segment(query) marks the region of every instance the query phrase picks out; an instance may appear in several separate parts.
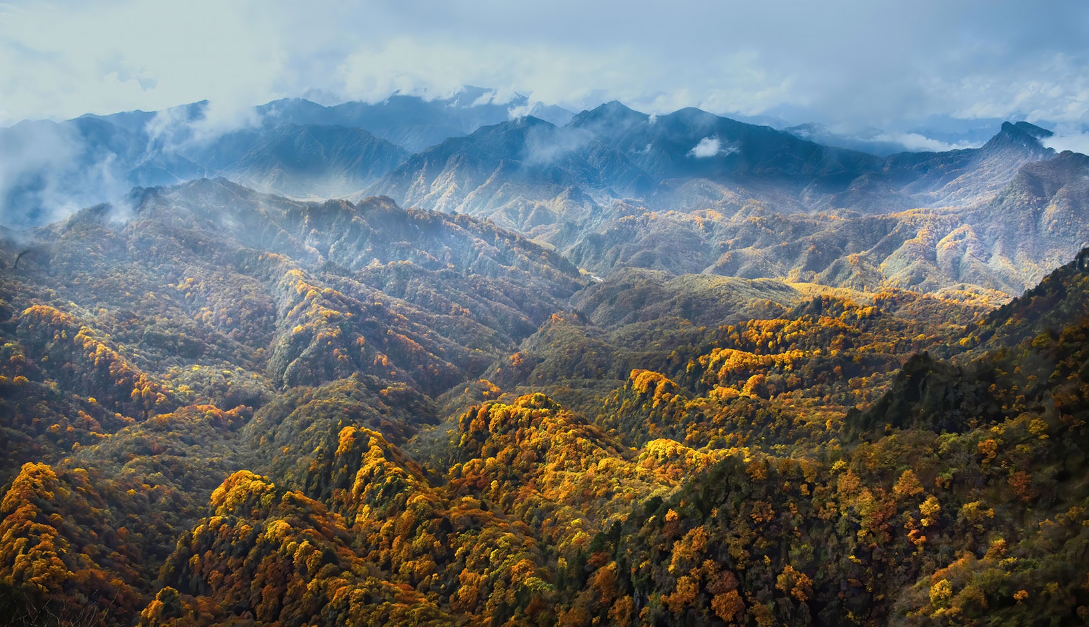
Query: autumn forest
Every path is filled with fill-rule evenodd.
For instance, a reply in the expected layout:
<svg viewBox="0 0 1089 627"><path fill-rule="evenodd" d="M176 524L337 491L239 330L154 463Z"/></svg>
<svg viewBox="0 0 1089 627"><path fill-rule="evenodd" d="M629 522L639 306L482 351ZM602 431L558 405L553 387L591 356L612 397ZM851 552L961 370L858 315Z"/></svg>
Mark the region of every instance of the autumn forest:
<svg viewBox="0 0 1089 627"><path fill-rule="evenodd" d="M0 251L0 615L8 625L166 626L457 625L1069 625L1089 623L1089 254L1074 256L1016 299L979 290L862 289L798 281L619 267L601 280L548 246L475 217L399 207L390 198L307 203L264 194L219 179L133 191L131 216L101 204L38 230L31 245L9 240Z"/></svg>

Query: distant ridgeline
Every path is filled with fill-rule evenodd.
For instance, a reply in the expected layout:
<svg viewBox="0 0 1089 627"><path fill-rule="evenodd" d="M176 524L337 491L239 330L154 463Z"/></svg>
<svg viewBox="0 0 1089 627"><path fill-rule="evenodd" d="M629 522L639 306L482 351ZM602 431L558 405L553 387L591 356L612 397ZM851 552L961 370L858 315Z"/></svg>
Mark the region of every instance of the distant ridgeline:
<svg viewBox="0 0 1089 627"><path fill-rule="evenodd" d="M0 194L0 223L15 228L42 226L84 207L121 198L133 187L171 185L205 177L223 177L256 190L302 199L389 197L401 206L471 215L553 247L580 267L602 278L621 267L787 280L875 292L895 288L981 299L996 305L1026 290L1089 243L1089 156L1046 148L1051 132L1026 122L1006 123L982 147L941 152L902 152L879 156L809 140L859 147L811 126L779 130L731 120L693 108L651 117L614 101L576 115L556 107L533 106L522 96L498 105L492 92L470 87L451 98L430 101L399 95L377 104L351 102L329 107L298 99L276 101L253 109L247 126L212 132L207 101L164 111L81 117L63 122L24 122L0 131L0 159L11 166ZM50 159L23 158L43 145L55 148Z"/></svg>
<svg viewBox="0 0 1089 627"><path fill-rule="evenodd" d="M308 202L260 193L223 178L134 190L122 202L91 207L0 246L0 621L15 625L323 625L1076 625L1089 620L1089 250L1081 250L1085 156L1047 153L1027 125L1010 125L981 150L877 159L691 111L654 119L611 104L558 127L531 118L492 126L418 153L375 185L416 196L407 210L387 196ZM604 203L563 183L571 173L599 183L605 170L646 200ZM877 192L928 203L923 209L860 212L835 203ZM702 158L698 178L680 177L693 141L717 133L719 154ZM653 203L696 203L722 192L741 205L665 210ZM583 210L529 199L546 181ZM512 161L503 152L525 144L543 153ZM644 158L629 155L638 146L674 147ZM559 140L573 142L567 154L542 154ZM533 239L500 225L516 216ZM784 150L813 157L786 168Z"/></svg>

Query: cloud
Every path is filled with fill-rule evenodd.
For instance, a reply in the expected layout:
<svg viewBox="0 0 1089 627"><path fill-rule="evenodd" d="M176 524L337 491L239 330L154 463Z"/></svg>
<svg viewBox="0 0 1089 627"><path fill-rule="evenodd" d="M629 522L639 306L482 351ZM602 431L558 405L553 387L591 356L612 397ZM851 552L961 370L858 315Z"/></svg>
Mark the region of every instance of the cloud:
<svg viewBox="0 0 1089 627"><path fill-rule="evenodd" d="M470 104L471 107L487 105L492 103L496 95L496 91L486 91Z"/></svg>
<svg viewBox="0 0 1089 627"><path fill-rule="evenodd" d="M889 144L901 147L904 151L917 152L923 151L938 152L977 147L977 143L964 141L952 143L932 138L916 132L897 132L882 131L875 134L848 138L863 144Z"/></svg>
<svg viewBox="0 0 1089 627"><path fill-rule="evenodd" d="M534 123L526 130L525 143L522 158L523 163L530 166L546 166L581 150L593 140L593 136L589 133L578 129L558 128L548 124Z"/></svg>
<svg viewBox="0 0 1089 627"><path fill-rule="evenodd" d="M132 109L157 110L206 99L229 111L283 97L310 96L327 103L354 98L376 103L397 92L434 98L452 95L464 85L481 85L497 90L490 102L503 102L504 94L522 93L539 102L579 109L615 99L653 114L694 105L716 113L777 116L792 123L848 121L901 131L928 115L1089 122L1089 5L1079 0L1055 0L1028 10L1017 0L922 1L910 3L877 3L860 0L831 0L825 3L682 0L666 11L648 0L550 1L453 0L441 3L313 0L302 5L284 0L176 3L165 0L42 1L16 0L0 7L0 126L26 118L68 118L87 112L106 113Z"/></svg>
<svg viewBox="0 0 1089 627"><path fill-rule="evenodd" d="M512 120L532 115L536 109L540 106L540 103L528 101L519 106L513 106L508 109L508 118Z"/></svg>
<svg viewBox="0 0 1089 627"><path fill-rule="evenodd" d="M504 105L509 103L518 97L517 93L509 89L490 89L485 91L476 99L469 106L473 107L487 105L491 104L496 105Z"/></svg>
<svg viewBox="0 0 1089 627"><path fill-rule="evenodd" d="M1046 146L1052 148L1059 152L1065 151L1069 150L1075 152L1089 155L1089 133L1072 133L1070 134L1057 134L1041 141Z"/></svg>
<svg viewBox="0 0 1089 627"><path fill-rule="evenodd" d="M81 208L124 195L131 187L116 154L106 149L94 150L85 142L71 125L40 121L20 124L12 128L0 130L0 224L15 228L25 228L62 219Z"/></svg>
<svg viewBox="0 0 1089 627"><path fill-rule="evenodd" d="M163 153L184 153L193 148L205 145L230 132L257 127L263 122L254 107L233 106L214 102L201 102L191 106L180 106L158 111L145 125L143 129L148 138L147 157Z"/></svg>
<svg viewBox="0 0 1089 627"><path fill-rule="evenodd" d="M58 189L60 182L53 174L63 168L75 158L77 146L74 138L68 129L49 122L23 123L15 128L0 130L0 223L11 226L22 227L35 222L26 213L26 207L50 207L49 212L65 210L57 204L69 202Z"/></svg>
<svg viewBox="0 0 1089 627"><path fill-rule="evenodd" d="M701 139L687 154L692 157L697 158L708 158L720 155L728 155L737 152L737 147L732 145L725 145L716 137L712 136Z"/></svg>
<svg viewBox="0 0 1089 627"><path fill-rule="evenodd" d="M721 150L721 141L716 137L705 137L698 142L696 146L689 151L688 155L697 158L709 158L718 155Z"/></svg>

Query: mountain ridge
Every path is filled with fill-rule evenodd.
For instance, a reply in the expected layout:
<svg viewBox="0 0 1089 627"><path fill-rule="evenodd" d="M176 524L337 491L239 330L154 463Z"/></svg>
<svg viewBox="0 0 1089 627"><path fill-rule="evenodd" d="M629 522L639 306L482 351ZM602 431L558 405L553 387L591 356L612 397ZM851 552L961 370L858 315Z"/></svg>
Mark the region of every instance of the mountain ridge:
<svg viewBox="0 0 1089 627"><path fill-rule="evenodd" d="M285 124L323 128L322 134L335 135L337 126L365 131L396 144L425 128L432 138L409 145L408 152L423 153L452 137L465 137L488 125L511 124L509 118L538 114L560 123L554 146L540 141L539 150L567 152L596 140L595 148L586 154L591 166L578 173L578 191L596 199L640 199L659 208L702 209L720 202L723 190L709 191L719 185L739 186L742 194L782 206L785 211L839 209L878 212L965 203L998 190L1025 162L1047 158L1053 154L1038 145L1048 131L1024 122L1006 124L981 148L938 153L903 153L883 158L808 142L770 127L747 124L694 109L684 109L665 115L647 116L614 101L575 115L538 107L519 95L500 105L489 90L470 88L449 98L429 100L397 94L379 104L349 102L329 107L301 99L283 99L253 108L251 117L216 130L220 122L207 100L159 112L136 111L102 116L88 115L61 123L21 123L0 132L8 149L0 158L14 163L4 185L5 221L21 227L43 222L73 209L118 197L133 186L172 184L199 177L226 175L270 191L302 198L354 195L399 163L388 156L389 147L369 159L376 165L364 176L348 176L342 155L314 163L326 172L302 177L285 172L282 163L290 155L269 155L267 149ZM523 191L524 204L562 205L550 184L571 176L555 170L540 172L543 189ZM501 176L473 196L473 203L495 207L506 203L492 195L504 194ZM32 145L52 146L56 156L25 158ZM330 142L348 145L361 133L356 130ZM300 144L301 158L309 150Z"/></svg>
<svg viewBox="0 0 1089 627"><path fill-rule="evenodd" d="M0 247L0 611L14 620L42 626L82 618L103 627L240 624L390 625L639 623L894 624L984 620L1071 622L1089 601L1084 588L1085 514L1089 333L1086 328L1086 252L1002 310L948 291L864 290L622 267L603 277L588 276L555 249L483 219L397 206L390 197L314 202L269 195L221 178L131 191L125 203L92 206L35 232L34 255L6 239ZM1079 195L1086 157L1066 152L1030 167L1006 194L979 207L978 233L947 242L951 257L966 260L1006 205L1020 207L1030 223ZM931 216L861 215L887 231L860 228L894 264L921 238L902 222ZM693 218L686 233L731 232L710 214L645 215L632 206L629 227ZM752 207L739 213L756 228L743 237L782 241L785 215ZM835 237L803 251L817 270ZM657 249L661 260L692 257L692 245ZM842 216L802 213L794 218L856 225ZM850 256L831 266L850 275ZM556 128L530 120L522 130Z"/></svg>

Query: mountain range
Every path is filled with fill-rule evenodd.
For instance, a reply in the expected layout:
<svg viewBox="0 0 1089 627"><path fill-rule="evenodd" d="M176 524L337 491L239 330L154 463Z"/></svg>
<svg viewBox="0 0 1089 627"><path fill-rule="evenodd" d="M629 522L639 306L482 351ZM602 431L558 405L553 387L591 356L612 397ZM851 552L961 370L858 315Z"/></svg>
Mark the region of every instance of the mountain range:
<svg viewBox="0 0 1089 627"><path fill-rule="evenodd" d="M135 111L108 115L87 115L63 122L25 121L0 131L0 219L6 226L20 228L46 223L86 206L119 198L133 186L171 185L197 178L221 175L272 192L301 197L336 197L359 191L402 162L410 154L452 136L464 135L484 125L506 121L513 113L533 113L562 124L572 116L562 108L535 104L519 94L497 104L494 91L469 87L449 98L427 100L419 97L395 95L380 103L351 102L329 107L301 99L277 100L245 112L241 119L218 122L209 102L205 101L156 112Z"/></svg>
<svg viewBox="0 0 1089 627"><path fill-rule="evenodd" d="M327 105L291 98L232 113L202 102L171 109L20 123L0 131L0 621L19 627L380 627L809 626L1084 625L1089 614L1089 155L1050 149L1052 131L1023 121L997 122L973 148L904 152L879 132L853 139L816 125L776 128L690 108L651 116L614 101L577 114L512 94L469 87L446 99L395 95L382 102Z"/></svg>
<svg viewBox="0 0 1089 627"><path fill-rule="evenodd" d="M41 224L81 206L124 196L132 186L151 187L215 175L261 191L300 199L388 197L403 206L483 218L554 249L598 277L626 267L792 281L872 291L887 288L913 289L1000 302L1022 292L1086 244L1085 161L1076 153L1057 154L1042 143L1052 132L1025 122L1004 123L982 147L941 152L903 152L882 156L814 143L791 132L735 121L691 108L651 117L614 101L576 115L540 105L533 111L551 119L513 114L532 110L524 97L496 105L492 92L471 88L446 101L397 95L379 104L350 103L329 107L303 100L280 100L255 108L248 123L220 133L209 130L207 102L156 113L136 112L79 118L64 123L26 122L0 131L0 162L12 164L0 180L8 227Z"/></svg>
<svg viewBox="0 0 1089 627"><path fill-rule="evenodd" d="M696 256L696 234L724 237L739 224L752 224L745 236L781 247L806 224L824 237L805 242L811 263L843 256L848 236L886 239L893 260L912 260L924 275L927 250L910 220L969 220L977 232L938 246L964 265L982 244L1045 266L1044 252L1079 238L1087 156L1065 153L1022 165L1005 185L960 217L928 208L889 213L739 212L730 228L707 212L656 212L635 206L613 226L646 235L576 249L611 265L598 277L577 258L478 216L400 206L387 196L309 201L262 193L223 178L133 189L116 203L94 205L0 245L0 614L13 625L171 626L176 625L766 625L1074 624L1087 613L1089 397L1089 248L1055 265L1038 285L996 309L983 288L908 290L828 276L824 283L665 270ZM467 137L498 155L564 128L529 119L481 129ZM601 180L592 155L624 157L619 149L595 139L552 161L590 181ZM793 170L824 195L846 183L833 174L862 156L829 151L832 166ZM521 161L509 176L538 182L551 166ZM1009 151L1028 130L1011 125L988 151ZM724 160L706 174L745 169L747 163ZM994 163L981 148L955 163ZM626 156L612 172L648 171Z"/></svg>
<svg viewBox="0 0 1089 627"><path fill-rule="evenodd" d="M899 153L886 158L815 144L776 130L732 121L692 109L653 118L611 102L576 116L563 128L532 117L483 128L465 137L454 138L417 154L357 196L383 194L409 205L479 216L546 242L591 272L604 275L618 266L660 269L676 273L710 273L751 278L779 278L861 289L895 287L925 290L996 291L1008 298L1040 280L1047 271L1085 246L1086 197L1075 191L1085 173L1081 154L1056 154L1039 142L1051 133L1025 122L1007 123L982 147L941 153Z"/></svg>

